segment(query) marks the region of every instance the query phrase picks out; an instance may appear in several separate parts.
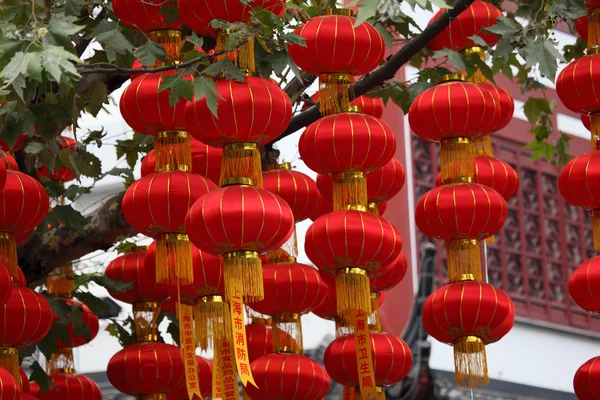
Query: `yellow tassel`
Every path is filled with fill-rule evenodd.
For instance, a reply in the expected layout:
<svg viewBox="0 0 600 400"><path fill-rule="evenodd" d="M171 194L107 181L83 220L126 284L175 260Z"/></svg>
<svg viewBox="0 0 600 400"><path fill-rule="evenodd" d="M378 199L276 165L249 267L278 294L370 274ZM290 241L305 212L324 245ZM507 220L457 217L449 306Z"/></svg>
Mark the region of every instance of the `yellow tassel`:
<svg viewBox="0 0 600 400"><path fill-rule="evenodd" d="M351 75L340 73L334 74L324 74L319 76L319 99L320 111L323 116L339 113L348 108L350 102L351 86L354 82L354 77Z"/></svg>
<svg viewBox="0 0 600 400"><path fill-rule="evenodd" d="M266 261L267 264L282 263L294 262L295 258L292 256L285 250L283 248L279 248L265 255Z"/></svg>
<svg viewBox="0 0 600 400"><path fill-rule="evenodd" d="M274 317L273 322L272 336L274 352L278 352L299 354L303 354L303 339L302 334L301 315L293 313L291 314L284 314Z"/></svg>
<svg viewBox="0 0 600 400"><path fill-rule="evenodd" d="M245 400L252 400L252 399L247 393L245 390L246 389L243 389L242 394L242 399Z"/></svg>
<svg viewBox="0 0 600 400"><path fill-rule="evenodd" d="M194 313L196 340L199 346L202 350L206 350L210 347L217 341L222 340L231 330L231 319L229 311L229 307L222 296L214 295L216 296L206 296L200 299L195 307Z"/></svg>
<svg viewBox="0 0 600 400"><path fill-rule="evenodd" d="M462 50L462 53L467 56L473 54L477 54L484 63L486 60L486 55L485 51L482 47L476 46L472 46L474 47L469 47ZM469 82L479 84L488 82L488 79L484 76L478 67L474 74L469 78ZM465 71L461 71L465 76L469 74Z"/></svg>
<svg viewBox="0 0 600 400"><path fill-rule="evenodd" d="M473 175L473 171L472 160L473 156L471 143L468 138L450 138L442 141L440 153L441 179L444 184L472 179Z"/></svg>
<svg viewBox="0 0 600 400"><path fill-rule="evenodd" d="M155 139L155 172L164 171L179 171L190 172L192 164L190 135L185 131L166 131L159 132Z"/></svg>
<svg viewBox="0 0 600 400"><path fill-rule="evenodd" d="M337 312L340 317L346 321L353 321L355 311L361 311L367 314L371 314L370 289L369 278L365 270L358 268L349 267L338 271L336 279L336 292Z"/></svg>
<svg viewBox="0 0 600 400"><path fill-rule="evenodd" d="M259 253L254 251L236 251L225 255L224 260L225 290L225 297L228 302L234 293L232 285L234 279L243 281L243 296L244 302L251 303L262 300L264 297L262 266Z"/></svg>
<svg viewBox="0 0 600 400"><path fill-rule="evenodd" d="M56 352L52 354L51 358L46 367L46 371L49 376L55 373L71 374L75 374L75 365L73 356L73 352L71 348L59 348Z"/></svg>
<svg viewBox="0 0 600 400"><path fill-rule="evenodd" d="M488 244L492 244L496 243L495 235L491 236L486 239L486 241Z"/></svg>
<svg viewBox="0 0 600 400"><path fill-rule="evenodd" d="M467 336L458 339L454 344L454 355L456 382L459 386L473 388L477 388L489 383L486 352L485 346L483 342L480 338L473 336Z"/></svg>
<svg viewBox="0 0 600 400"><path fill-rule="evenodd" d="M464 239L466 240L453 240L445 242L448 271L448 278L449 282L470 281L482 281L482 276L479 243L475 240Z"/></svg>
<svg viewBox="0 0 600 400"><path fill-rule="evenodd" d="M592 218L592 225L593 237L594 249L596 250L600 250L600 210L594 210L591 212Z"/></svg>
<svg viewBox="0 0 600 400"><path fill-rule="evenodd" d="M588 45L587 49L592 49L600 45L600 8L596 8L588 11L588 36L587 41Z"/></svg>
<svg viewBox="0 0 600 400"><path fill-rule="evenodd" d="M375 215L379 216L379 204L376 202L368 202L367 208L369 212Z"/></svg>
<svg viewBox="0 0 600 400"><path fill-rule="evenodd" d="M255 42L253 38L240 46L238 50L239 57L238 60L238 67L243 70L247 71L247 73L252 74L256 73L255 62Z"/></svg>
<svg viewBox="0 0 600 400"><path fill-rule="evenodd" d="M152 67L158 67L174 63L180 61L180 52L182 45L181 31L169 29L165 29L163 30L157 30L148 33L148 37L154 42L162 46L165 50L165 61L158 60Z"/></svg>
<svg viewBox="0 0 600 400"><path fill-rule="evenodd" d="M382 328L380 319L379 308L379 300L380 294L372 292L370 295L372 312L369 318L369 329L374 332L382 332Z"/></svg>
<svg viewBox="0 0 600 400"><path fill-rule="evenodd" d="M383 387L379 386L377 386L377 388L378 400L385 400L386 398L385 389Z"/></svg>
<svg viewBox="0 0 600 400"><path fill-rule="evenodd" d="M192 250L191 244L187 235L178 233L167 233L156 238L156 274L157 282L173 285L181 284L180 285L193 283L193 273Z"/></svg>
<svg viewBox="0 0 600 400"><path fill-rule="evenodd" d="M166 394L149 394L145 395L140 395L136 397L136 400L167 400Z"/></svg>
<svg viewBox="0 0 600 400"><path fill-rule="evenodd" d="M17 348L11 347L0 347L0 367L8 371L20 386L21 381L20 376L19 353Z"/></svg>
<svg viewBox="0 0 600 400"><path fill-rule="evenodd" d="M216 40L216 45L215 49L217 52L225 50L227 47L227 42L229 38L230 32L227 30L219 30ZM237 64L236 60L238 59L238 50L232 50L214 58L218 61L227 59L233 63Z"/></svg>
<svg viewBox="0 0 600 400"><path fill-rule="evenodd" d="M355 400L355 387L345 386L343 388L343 394L342 399L345 400Z"/></svg>
<svg viewBox="0 0 600 400"><path fill-rule="evenodd" d="M137 302L133 304L133 315L136 333L136 342L140 343L147 342L154 342L158 340L158 319L160 311L159 303L155 302Z"/></svg>
<svg viewBox="0 0 600 400"><path fill-rule="evenodd" d="M478 156L482 156L493 157L493 151L491 143L491 136L487 135L472 141L472 147L473 157Z"/></svg>
<svg viewBox="0 0 600 400"><path fill-rule="evenodd" d="M49 294L55 297L64 298L70 298L71 294L74 290L74 276L72 266L71 264L60 267L57 268L49 274L46 280L46 284Z"/></svg>
<svg viewBox="0 0 600 400"><path fill-rule="evenodd" d="M591 150L600 150L600 113L596 114L592 114L590 117L591 144Z"/></svg>
<svg viewBox="0 0 600 400"><path fill-rule="evenodd" d="M18 263L16 242L14 234L5 232L0 232L0 261L8 270L10 274L13 279L19 279L18 270Z"/></svg>
<svg viewBox="0 0 600 400"><path fill-rule="evenodd" d="M249 178L254 186L263 187L262 169L260 153L257 147L256 143L234 143L223 146L222 168L221 173L220 186L226 185L231 178Z"/></svg>
<svg viewBox="0 0 600 400"><path fill-rule="evenodd" d="M335 211L347 209L352 206L367 207L367 187L365 175L361 172L344 172L333 176L332 188L333 194L333 207Z"/></svg>

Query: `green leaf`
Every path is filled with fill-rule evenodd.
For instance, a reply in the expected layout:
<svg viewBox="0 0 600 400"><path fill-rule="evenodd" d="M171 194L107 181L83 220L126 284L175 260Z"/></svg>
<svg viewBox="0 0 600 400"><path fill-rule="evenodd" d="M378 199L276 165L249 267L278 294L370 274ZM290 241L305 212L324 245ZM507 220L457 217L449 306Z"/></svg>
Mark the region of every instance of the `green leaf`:
<svg viewBox="0 0 600 400"><path fill-rule="evenodd" d="M25 87L25 82L23 78L27 76L28 66L31 58L34 57L33 53L16 52L8 64L4 67L0 73L0 80L4 83L2 87L4 89L12 85L14 90L24 102L23 90Z"/></svg>
<svg viewBox="0 0 600 400"><path fill-rule="evenodd" d="M218 117L218 98L217 96L221 97L219 93L216 88L215 82L211 79L203 76L199 76L194 82L194 94L197 100L201 99L206 96L207 105L212 114L216 117Z"/></svg>
<svg viewBox="0 0 600 400"><path fill-rule="evenodd" d="M32 383L33 382L37 383L43 393L47 393L50 386L54 386L51 381L51 380L44 370L39 364L38 361L34 361L30 368L32 372L31 373L29 379Z"/></svg>
<svg viewBox="0 0 600 400"><path fill-rule="evenodd" d="M382 37L387 47L390 49L393 47L393 37L389 30L387 29L385 25L378 21L378 22L374 24L374 26L378 31Z"/></svg>
<svg viewBox="0 0 600 400"><path fill-rule="evenodd" d="M98 314L108 310L110 307L99 298L88 292L76 291L73 296L88 306L93 313Z"/></svg>
<svg viewBox="0 0 600 400"><path fill-rule="evenodd" d="M550 103L547 99L543 98L529 97L524 105L524 112L530 124L535 125L538 121L543 113L548 114L552 114L552 108Z"/></svg>
<svg viewBox="0 0 600 400"><path fill-rule="evenodd" d="M447 57L450 62L456 69L461 70L466 69L466 62L465 58L462 54L457 52L446 48L435 52L431 58L436 59L444 57Z"/></svg>
<svg viewBox="0 0 600 400"><path fill-rule="evenodd" d="M73 24L78 18L62 13L56 13L58 14L53 14L48 25L48 37L53 44L62 45L70 45L73 40L72 36L83 30L84 26Z"/></svg>
<svg viewBox="0 0 600 400"><path fill-rule="evenodd" d="M186 39L186 40L194 45L194 46L199 48L203 46L204 44L204 40L202 37L196 36L198 35L194 32L192 32L192 34L187 36Z"/></svg>
<svg viewBox="0 0 600 400"><path fill-rule="evenodd" d="M117 29L113 29L96 35L95 39L102 44L106 52L109 62L115 62L118 53L123 55L133 53L134 47L121 32Z"/></svg>
<svg viewBox="0 0 600 400"><path fill-rule="evenodd" d="M360 2L360 4L358 7L358 13L356 17L355 27L361 24L371 18L375 17L377 13L379 4L379 0L362 0L362 2L358 0L353 3L356 4Z"/></svg>
<svg viewBox="0 0 600 400"><path fill-rule="evenodd" d="M92 116L96 117L101 110L104 104L108 102L108 91L107 87L105 83L99 80L92 83L87 89L85 97L87 101L88 105L88 110Z"/></svg>
<svg viewBox="0 0 600 400"><path fill-rule="evenodd" d="M91 188L87 187L80 186L75 184L71 184L64 192L64 196L68 199L72 201L76 200L80 195L87 194L91 193Z"/></svg>
<svg viewBox="0 0 600 400"><path fill-rule="evenodd" d="M133 334L129 333L117 320L111 319L111 323L106 327L106 331L112 336L117 338L121 346L125 347L129 346L135 342L135 338Z"/></svg>
<svg viewBox="0 0 600 400"><path fill-rule="evenodd" d="M53 209L56 216L62 223L76 232L82 232L85 226L86 220L80 212L75 210L71 205L56 205Z"/></svg>
<svg viewBox="0 0 600 400"><path fill-rule="evenodd" d="M78 171L83 175L94 178L98 178L100 175L102 170L101 166L101 162L98 157L93 154L88 152L83 146L77 146L75 150L71 154L73 158L74 164Z"/></svg>
<svg viewBox="0 0 600 400"><path fill-rule="evenodd" d="M230 60L224 59L212 64L205 69L202 74L217 78L221 76L228 80L234 79L240 82L244 82L245 78L243 74Z"/></svg>
<svg viewBox="0 0 600 400"><path fill-rule="evenodd" d="M40 52L41 62L44 69L50 76L53 79L57 82L69 81L72 78L79 78L81 77L76 68L74 63L82 61L75 55L67 51L63 48L58 46L48 45Z"/></svg>
<svg viewBox="0 0 600 400"><path fill-rule="evenodd" d="M161 84L158 90L160 92L165 90L169 90L169 104L172 106L176 105L179 101L183 98L189 101L193 101L194 89L194 85L192 81L181 77L182 76L164 76Z"/></svg>
<svg viewBox="0 0 600 400"><path fill-rule="evenodd" d="M540 38L534 41L528 41L525 48L521 50L528 66L532 67L538 65L542 75L553 81L556 75L559 62L564 62L564 57L559 51L553 43L546 39Z"/></svg>
<svg viewBox="0 0 600 400"><path fill-rule="evenodd" d="M516 35L522 28L522 27L518 22L511 18L505 17L501 17L497 19L496 24L490 27L485 29L487 31L505 37L512 37Z"/></svg>
<svg viewBox="0 0 600 400"><path fill-rule="evenodd" d="M145 44L137 48L133 55L139 59L143 66L148 67L153 65L157 59L164 60L166 55L165 49L161 46L155 43L150 40L148 40Z"/></svg>
<svg viewBox="0 0 600 400"><path fill-rule="evenodd" d="M545 156L547 162L551 162L554 155L555 149L551 144L546 141L542 141L534 140L526 145L525 148L532 149L531 158L534 162L535 161Z"/></svg>
<svg viewBox="0 0 600 400"><path fill-rule="evenodd" d="M477 35L474 35L468 38L477 45L485 48L489 46L488 45L482 37Z"/></svg>
<svg viewBox="0 0 600 400"><path fill-rule="evenodd" d="M78 180L81 174L77 167L76 167L74 158L73 158L71 150L67 148L61 150L59 154L59 158L63 164L65 166L71 170L74 174Z"/></svg>
<svg viewBox="0 0 600 400"><path fill-rule="evenodd" d="M306 42L304 38L300 36L293 33L287 33L277 36L285 42L285 43L293 45L298 45L302 47L306 47Z"/></svg>
<svg viewBox="0 0 600 400"><path fill-rule="evenodd" d="M103 274L94 274L92 275L85 275L78 277L79 281L88 283L93 282L103 287L109 291L114 293L121 292L125 292L131 289L132 284L130 282L126 282L118 280L113 280L109 278Z"/></svg>

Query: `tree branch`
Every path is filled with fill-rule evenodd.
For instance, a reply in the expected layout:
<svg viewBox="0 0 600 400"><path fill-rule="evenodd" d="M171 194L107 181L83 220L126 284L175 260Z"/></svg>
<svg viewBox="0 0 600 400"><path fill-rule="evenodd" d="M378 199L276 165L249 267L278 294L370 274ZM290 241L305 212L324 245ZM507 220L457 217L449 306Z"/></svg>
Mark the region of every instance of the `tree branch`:
<svg viewBox="0 0 600 400"><path fill-rule="evenodd" d="M28 242L19 248L19 263L27 278L29 285L33 287L39 285L48 274L55 268L69 263L97 250L107 250L111 248L119 236L131 237L138 233L127 222L122 215L121 206L121 201L125 193L123 192L106 200L103 205L86 217L86 224L81 232L75 232L66 226L62 226L49 230L42 235L34 234Z"/></svg>
<svg viewBox="0 0 600 400"><path fill-rule="evenodd" d="M387 62L373 72L364 76L352 87L351 94L351 100L354 98L364 94L378 86L384 84L387 80L392 79L400 68L409 61L415 55L429 44L429 42L447 27L453 19L457 17L472 4L474 0L458 0L453 8L446 11L437 19L426 27L423 32L410 40L399 50L395 54L389 58ZM318 107L315 106L293 117L288 127L281 136L274 140L275 142L284 138L307 126L316 121L321 117Z"/></svg>

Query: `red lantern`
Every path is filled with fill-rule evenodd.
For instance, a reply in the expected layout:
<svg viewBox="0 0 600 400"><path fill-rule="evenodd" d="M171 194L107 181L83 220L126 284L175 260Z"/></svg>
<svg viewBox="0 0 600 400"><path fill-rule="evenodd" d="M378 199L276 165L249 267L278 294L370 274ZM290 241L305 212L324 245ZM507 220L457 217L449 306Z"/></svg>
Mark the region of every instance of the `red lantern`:
<svg viewBox="0 0 600 400"><path fill-rule="evenodd" d="M600 255L586 261L579 265L572 274L569 280L569 292L574 301L582 308L586 311L596 313L600 312Z"/></svg>
<svg viewBox="0 0 600 400"><path fill-rule="evenodd" d="M202 398L195 396L191 400L200 400L211 397L212 391L212 363L203 357L197 356L198 370L198 378L199 388ZM183 387L174 390L167 394L167 400L176 400L189 399L187 389L184 385Z"/></svg>
<svg viewBox="0 0 600 400"><path fill-rule="evenodd" d="M32 395L36 397L40 400L102 400L102 394L97 384L90 378L84 375L70 374L65 374L59 373L51 376L53 386L49 386L47 393L44 393L37 384L32 384Z"/></svg>
<svg viewBox="0 0 600 400"><path fill-rule="evenodd" d="M27 375L23 369L21 367L20 371L21 391L21 392L28 393L30 392L30 383ZM1 399L1 395L0 397Z"/></svg>
<svg viewBox="0 0 600 400"><path fill-rule="evenodd" d="M8 143L3 140L0 140L0 149L4 152L8 152L13 153L23 148L23 144L24 144L28 137L28 135L26 134L22 134L17 137L17 139L15 143L12 147L8 145ZM4 102L0 102L0 106L4 105L6 103Z"/></svg>
<svg viewBox="0 0 600 400"><path fill-rule="evenodd" d="M59 182L67 182L76 178L74 174L66 165L62 165L50 173L49 169L45 166L42 166L40 170L37 173L38 178L47 177L51 180ZM73 152L77 144L77 141L71 138L64 136L60 136L61 142L61 149L68 149L69 152Z"/></svg>
<svg viewBox="0 0 600 400"><path fill-rule="evenodd" d="M5 400L19 400L20 393L19 386L17 382L9 372L3 368L0 368L0 399Z"/></svg>
<svg viewBox="0 0 600 400"><path fill-rule="evenodd" d="M377 272L377 275L370 279L370 291L376 293L381 293L391 289L401 282L406 274L408 267L406 256L402 253L401 253L397 260L393 263L382 269Z"/></svg>
<svg viewBox="0 0 600 400"><path fill-rule="evenodd" d="M8 163L5 159L3 162L0 162L0 190L2 190L6 184L7 176ZM4 155L6 153L0 152L0 154Z"/></svg>
<svg viewBox="0 0 600 400"><path fill-rule="evenodd" d="M425 303L422 318L423 324L427 332L437 340L454 346L456 377L456 383L462 386L478 387L488 382L485 345L493 343L499 340L509 332L514 323L514 305L508 296L502 291L482 282L467 281L449 284L439 289L430 296Z"/></svg>
<svg viewBox="0 0 600 400"><path fill-rule="evenodd" d="M355 310L360 310L371 313L368 275L386 266L399 256L402 246L402 242L399 232L394 226L384 219L372 214L359 211L349 211L337 211L323 216L316 220L307 232L305 242L305 250L309 259L320 269L336 275L336 288L338 315L347 318Z"/></svg>
<svg viewBox="0 0 600 400"><path fill-rule="evenodd" d="M419 201L416 208L415 219L417 226L425 236L445 240L448 264L448 278L450 282L462 280L481 280L481 271L480 254L478 242L492 236L502 228L507 215L507 204L503 197L496 191L483 185L472 183L447 184L436 188L426 193Z"/></svg>
<svg viewBox="0 0 600 400"><path fill-rule="evenodd" d="M117 390L132 396L139 396L149 394L158 394L167 393L184 385L185 381L185 371L179 347L161 343L139 343L127 347L114 355L108 363L107 372L108 379Z"/></svg>
<svg viewBox="0 0 600 400"><path fill-rule="evenodd" d="M35 397L30 394L26 393L20 393L20 397L19 400L39 400L39 399Z"/></svg>
<svg viewBox="0 0 600 400"><path fill-rule="evenodd" d="M327 294L323 302L318 306L313 309L313 313L319 317L327 320L334 321L338 320L337 307L335 286L329 285ZM322 272L321 276L324 277L328 274Z"/></svg>
<svg viewBox="0 0 600 400"><path fill-rule="evenodd" d="M429 42L429 46L431 50L436 51L447 48L458 51L468 47L473 47L477 46L471 39L472 36L479 36L486 42L489 47L493 47L497 43L500 38L496 35L485 30L485 29L494 25L499 17L503 17L502 11L497 8L493 5L484 1L476 0L472 4L468 9L461 13L456 19L452 20L451 24ZM429 22L430 24L446 12L446 9L440 9Z"/></svg>
<svg viewBox="0 0 600 400"><path fill-rule="evenodd" d="M6 267L0 263L0 305L6 303L10 296L12 291L13 285L13 279L10 274Z"/></svg>
<svg viewBox="0 0 600 400"><path fill-rule="evenodd" d="M272 329L270 326L253 322L245 326L247 338L248 353L250 362L253 362L259 358L274 352L272 333Z"/></svg>
<svg viewBox="0 0 600 400"><path fill-rule="evenodd" d="M224 256L226 298L230 299L232 288L228 286L234 278L244 280L244 294L251 302L263 299L262 271L259 255L279 248L290 236L294 228L294 218L291 210L285 201L278 196L266 190L249 186L235 185L210 192L191 207L186 220L186 230L193 244L202 250L217 256Z"/></svg>
<svg viewBox="0 0 600 400"><path fill-rule="evenodd" d="M319 194L319 199L316 207L311 213L310 218L313 222L323 215L333 212L333 203L329 200L324 197L320 192ZM318 182L320 176L324 176L327 177L327 175L318 174L317 177L317 186Z"/></svg>
<svg viewBox="0 0 600 400"><path fill-rule="evenodd" d="M273 353L260 358L251 364L252 372L258 387L251 385L246 386L245 391L252 400L269 399L285 399L289 400L312 399L322 399L327 395L330 385L330 380L324 368L314 361L304 355L298 354Z"/></svg>
<svg viewBox="0 0 600 400"><path fill-rule="evenodd" d="M191 137L191 159L192 165L191 172L197 174L204 176L215 182L219 182L221 171L221 165L223 153L222 149L209 146ZM142 161L141 166L141 175L142 177L155 172L156 168L155 151L151 150Z"/></svg>
<svg viewBox="0 0 600 400"><path fill-rule="evenodd" d="M391 385L400 381L406 377L410 371L412 364L412 357L409 346L399 338L393 335L385 333L370 333L370 338L372 355L374 362L374 373L377 386L381 387ZM354 336L341 336L330 343L324 354L324 365L331 378L342 385L349 386L359 386L359 376L356 352L356 344Z"/></svg>
<svg viewBox="0 0 600 400"><path fill-rule="evenodd" d="M366 175L367 183L367 189L368 201L378 204L388 201L396 195L402 188L406 180L406 174L404 168L398 159L394 157L383 167L371 173Z"/></svg>
<svg viewBox="0 0 600 400"><path fill-rule="evenodd" d="M577 371L574 377L573 386L574 386L574 390L578 400L597 400L600 392L600 357L594 357L582 365Z"/></svg>
<svg viewBox="0 0 600 400"><path fill-rule="evenodd" d="M594 248L600 250L600 191L596 183L600 177L600 168L596 167L600 164L600 151L595 150L590 153L578 156L574 158L564 167L559 176L558 183L558 189L565 200L572 205L585 208L592 214L592 223L594 244Z"/></svg>
<svg viewBox="0 0 600 400"><path fill-rule="evenodd" d="M499 131L507 126L513 118L515 105L514 104L514 100L511 94L505 89L491 83L488 82L484 83L480 83L479 86L489 90L496 103L498 108L495 117L495 122L493 128L491 128L493 132Z"/></svg>
<svg viewBox="0 0 600 400"><path fill-rule="evenodd" d="M575 20L574 25L576 30L578 34L581 38L582 39L587 42L588 40L588 17L589 16L585 15Z"/></svg>
<svg viewBox="0 0 600 400"><path fill-rule="evenodd" d="M4 151L0 151L0 163L4 164L6 168L6 169L14 171L19 171L19 168L17 163L13 156L11 156L8 152Z"/></svg>
<svg viewBox="0 0 600 400"><path fill-rule="evenodd" d="M263 175L264 188L269 191L279 196L288 203L292 210L296 223L300 222L308 218L317 206L319 201L319 192L314 180L305 174L291 169L291 165L286 163L277 166L278 168L266 171Z"/></svg>
<svg viewBox="0 0 600 400"><path fill-rule="evenodd" d="M358 111L363 114L364 114L380 119L382 118L384 110L384 101L380 98L374 98L367 96L359 96L349 103L351 104L349 105L358 107ZM302 109L302 111L306 110L312 107L314 103L319 101L319 93L317 92L310 97L313 103L304 102Z"/></svg>
<svg viewBox="0 0 600 400"><path fill-rule="evenodd" d="M166 6L171 7L175 6L172 1L152 0L115 0L113 6L113 10L116 16L124 23L132 28L137 29L143 32L149 32L157 30L179 29L182 21L176 18L171 22L167 24L167 15L161 12L161 8Z"/></svg>
<svg viewBox="0 0 600 400"><path fill-rule="evenodd" d="M88 306L80 302L72 300L64 301L69 308L78 308L81 316L81 322L86 328L87 336L78 336L75 332L75 328L71 320L67 321L67 330L69 338L69 342L64 342L59 338L57 343L59 347L67 347L72 348L84 345L92 341L97 336L99 329L99 322L98 318L88 307ZM58 322L58 315L54 314L53 316L53 320Z"/></svg>
<svg viewBox="0 0 600 400"><path fill-rule="evenodd" d="M320 76L320 109L322 114L327 115L343 110L349 105L348 86L354 82L354 76L366 74L377 68L383 58L385 50L385 44L381 35L373 26L366 22L356 25L356 19L348 15L327 15L315 17L293 32L306 40L304 45L288 45L288 52L300 68L311 74ZM337 95L341 89L344 97L340 103ZM350 10L334 10L340 13L349 13ZM368 51L357 51L357 49L368 49Z"/></svg>
<svg viewBox="0 0 600 400"><path fill-rule="evenodd" d="M209 145L224 148L222 178L250 178L256 186L262 187L261 159L256 145L263 145L277 138L288 127L292 114L291 101L285 92L272 80L248 76L243 82L219 80L215 83L218 94L218 116L213 115L205 97L189 103L185 111L185 119L186 129L197 139Z"/></svg>

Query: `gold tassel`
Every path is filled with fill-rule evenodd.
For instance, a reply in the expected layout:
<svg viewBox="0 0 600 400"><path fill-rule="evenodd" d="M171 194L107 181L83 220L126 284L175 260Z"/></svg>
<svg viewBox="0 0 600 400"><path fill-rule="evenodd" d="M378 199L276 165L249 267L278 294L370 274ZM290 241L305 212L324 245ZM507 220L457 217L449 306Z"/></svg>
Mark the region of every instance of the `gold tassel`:
<svg viewBox="0 0 600 400"><path fill-rule="evenodd" d="M253 37L245 43L240 46L238 50L238 66L241 70L245 70L248 74L253 74L256 72L255 63L255 42Z"/></svg>
<svg viewBox="0 0 600 400"><path fill-rule="evenodd" d="M336 278L336 292L337 312L340 317L346 321L353 321L355 311L360 311L369 315L371 312L370 291L369 278L365 270L360 268L348 267L338 271Z"/></svg>
<svg viewBox="0 0 600 400"><path fill-rule="evenodd" d="M223 339L231 330L231 319L229 311L229 307L222 296L216 295L211 296L203 296L196 304L194 312L195 328L195 334L198 345L202 350L206 350L216 342Z"/></svg>
<svg viewBox="0 0 600 400"><path fill-rule="evenodd" d="M473 336L466 336L458 339L454 344L454 357L456 382L459 386L473 388L478 388L489 382L486 353L485 345L480 338Z"/></svg>
<svg viewBox="0 0 600 400"><path fill-rule="evenodd" d="M275 353L276 352L299 354L303 354L303 339L302 334L301 315L294 313L277 315L273 318L272 333L273 348Z"/></svg>
<svg viewBox="0 0 600 400"><path fill-rule="evenodd" d="M74 290L74 276L72 266L73 265L70 264L57 268L49 274L46 280L46 285L48 290L48 294L60 298L70 298L71 294Z"/></svg>
<svg viewBox="0 0 600 400"><path fill-rule="evenodd" d="M155 172L163 171L165 172L176 171L190 172L192 167L191 146L190 137L186 131L164 131L158 133L154 140L155 148Z"/></svg>
<svg viewBox="0 0 600 400"><path fill-rule="evenodd" d="M351 90L351 86L354 82L354 77L351 75L340 73L335 73L333 74L324 74L319 76L319 99L320 111L323 116L339 113L347 109L350 102Z"/></svg>
<svg viewBox="0 0 600 400"><path fill-rule="evenodd" d="M380 319L379 308L379 301L380 295L379 293L371 292L370 294L372 314L369 317L369 329L374 332L382 332L382 328Z"/></svg>
<svg viewBox="0 0 600 400"><path fill-rule="evenodd" d="M193 273L192 250L191 244L187 235L179 233L168 233L156 237L156 276L157 282L173 285L181 284L180 285L193 283Z"/></svg>
<svg viewBox="0 0 600 400"><path fill-rule="evenodd" d="M379 386L376 387L376 388L378 396L378 400L385 400L386 398L385 390L383 387Z"/></svg>
<svg viewBox="0 0 600 400"><path fill-rule="evenodd" d="M600 210L594 210L591 212L592 220L592 225L593 237L594 249L596 250L600 250Z"/></svg>
<svg viewBox="0 0 600 400"><path fill-rule="evenodd" d="M596 8L588 11L588 36L587 41L588 45L587 48L592 49L600 45L600 8Z"/></svg>
<svg viewBox="0 0 600 400"><path fill-rule="evenodd" d="M482 47L476 46L468 47L461 51L466 56L473 54L477 54L485 64L486 59L486 55L485 51ZM488 82L488 79L484 76L479 68L477 68L474 74L469 78L469 82L479 84ZM465 76L469 74L465 71L461 71Z"/></svg>
<svg viewBox="0 0 600 400"><path fill-rule="evenodd" d="M6 232L0 232L0 261L8 270L10 274L13 279L19 279L18 268L18 263L16 242L14 234Z"/></svg>
<svg viewBox="0 0 600 400"><path fill-rule="evenodd" d="M161 30L156 30L148 33L149 39L165 48L165 61L157 60L153 67L160 67L180 61L180 52L182 45L181 31L170 29L165 29Z"/></svg>
<svg viewBox="0 0 600 400"><path fill-rule="evenodd" d="M332 188L333 194L333 208L335 211L347 209L353 206L367 207L368 202L367 197L367 187L365 175L361 172L344 172L333 176Z"/></svg>
<svg viewBox="0 0 600 400"><path fill-rule="evenodd" d="M369 212L375 215L379 216L379 204L376 202L368 202L367 208Z"/></svg>
<svg viewBox="0 0 600 400"><path fill-rule="evenodd" d="M441 179L444 184L465 180L472 179L473 175L473 171L472 158L473 158L471 142L468 138L458 138L445 139L441 143L440 158L441 172Z"/></svg>
<svg viewBox="0 0 600 400"><path fill-rule="evenodd" d="M217 34L215 51L219 52L220 51L226 50L227 46L227 42L230 35L230 31L226 30L220 30ZM216 61L219 61L227 59L233 63L237 65L238 54L238 50L235 49L228 52L215 57Z"/></svg>
<svg viewBox="0 0 600 400"><path fill-rule="evenodd" d="M477 240L465 239L461 240L451 240L445 242L447 261L448 275L448 279L450 283L462 281L481 281L482 277L480 251Z"/></svg>
<svg viewBox="0 0 600 400"><path fill-rule="evenodd" d="M12 375L12 376L19 385L21 384L20 374L19 353L17 348L11 347L0 347L0 367L3 368Z"/></svg>
<svg viewBox="0 0 600 400"><path fill-rule="evenodd" d="M225 292L225 297L228 302L234 293L232 285L235 280L240 280L243 284L243 296L244 302L251 303L263 300L264 296L262 266L259 253L254 251L238 251L229 253L224 256Z"/></svg>
<svg viewBox="0 0 600 400"><path fill-rule="evenodd" d="M56 352L52 354L51 358L46 367L46 371L49 376L55 373L71 374L75 374L75 365L74 361L72 348L59 348Z"/></svg>
<svg viewBox="0 0 600 400"><path fill-rule="evenodd" d="M486 240L486 241L488 244L492 244L496 243L496 239L494 234L493 236L488 237Z"/></svg>
<svg viewBox="0 0 600 400"><path fill-rule="evenodd" d="M590 117L591 144L592 151L595 150L600 150L600 113L596 114L592 114Z"/></svg>
<svg viewBox="0 0 600 400"><path fill-rule="evenodd" d="M268 264L281 263L285 263L294 262L295 258L288 253L287 251L282 248L279 248L265 255L267 265Z"/></svg>
<svg viewBox="0 0 600 400"><path fill-rule="evenodd" d="M223 147L222 169L221 171L220 186L228 185L232 178L249 178L254 186L263 187L262 169L260 152L257 147L256 143L245 142L243 143L236 143L228 144Z"/></svg>
<svg viewBox="0 0 600 400"><path fill-rule="evenodd" d="M133 304L133 315L136 333L136 342L140 343L147 342L156 342L158 339L158 319L160 311L159 303L155 302L137 302Z"/></svg>
<svg viewBox="0 0 600 400"><path fill-rule="evenodd" d="M490 135L487 135L472 141L472 147L473 157L478 156L482 156L493 157L493 151L491 143L491 139Z"/></svg>

